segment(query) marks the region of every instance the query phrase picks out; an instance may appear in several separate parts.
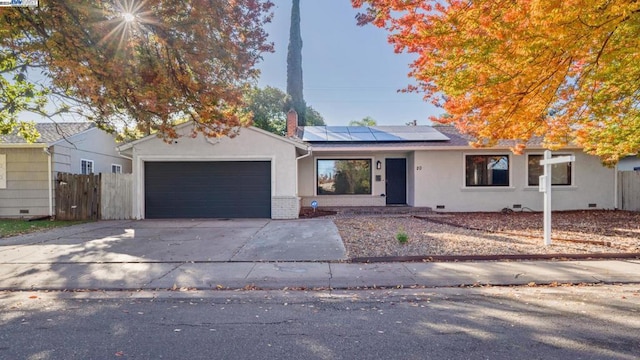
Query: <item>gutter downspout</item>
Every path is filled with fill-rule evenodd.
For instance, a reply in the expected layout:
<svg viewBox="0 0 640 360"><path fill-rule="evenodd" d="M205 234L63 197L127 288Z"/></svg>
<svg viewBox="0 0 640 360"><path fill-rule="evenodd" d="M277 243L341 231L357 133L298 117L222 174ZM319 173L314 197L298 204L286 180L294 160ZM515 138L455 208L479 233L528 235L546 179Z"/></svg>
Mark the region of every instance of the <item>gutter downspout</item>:
<svg viewBox="0 0 640 360"><path fill-rule="evenodd" d="M53 211L53 201L52 168L52 154L49 149L49 148L44 147L46 148L43 148L44 153L48 156L48 191L49 213L49 217L53 217L54 216Z"/></svg>
<svg viewBox="0 0 640 360"><path fill-rule="evenodd" d="M298 196L298 200L300 204L299 187L299 173L298 168L299 160L308 157L312 155L312 150L311 146L306 147L307 153L296 158L296 167L295 171L296 177L296 196ZM300 205L299 204L298 212L299 214L300 209Z"/></svg>

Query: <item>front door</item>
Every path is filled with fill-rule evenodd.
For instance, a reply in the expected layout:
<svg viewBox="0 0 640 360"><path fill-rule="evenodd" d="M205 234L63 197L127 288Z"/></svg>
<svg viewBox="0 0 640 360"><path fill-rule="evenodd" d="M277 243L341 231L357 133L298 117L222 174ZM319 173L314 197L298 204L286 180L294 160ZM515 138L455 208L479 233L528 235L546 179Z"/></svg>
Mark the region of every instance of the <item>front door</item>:
<svg viewBox="0 0 640 360"><path fill-rule="evenodd" d="M406 205L406 158L389 158L385 160L386 194L386 205Z"/></svg>

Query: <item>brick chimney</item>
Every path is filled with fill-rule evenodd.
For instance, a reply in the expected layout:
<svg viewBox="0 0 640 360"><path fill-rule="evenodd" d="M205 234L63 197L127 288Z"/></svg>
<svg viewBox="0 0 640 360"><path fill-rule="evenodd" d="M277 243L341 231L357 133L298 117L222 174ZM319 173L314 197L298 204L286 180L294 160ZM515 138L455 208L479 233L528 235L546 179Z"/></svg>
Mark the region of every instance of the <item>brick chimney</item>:
<svg viewBox="0 0 640 360"><path fill-rule="evenodd" d="M297 135L298 121L298 117L297 113L294 109L290 109L287 113L287 137L296 137Z"/></svg>

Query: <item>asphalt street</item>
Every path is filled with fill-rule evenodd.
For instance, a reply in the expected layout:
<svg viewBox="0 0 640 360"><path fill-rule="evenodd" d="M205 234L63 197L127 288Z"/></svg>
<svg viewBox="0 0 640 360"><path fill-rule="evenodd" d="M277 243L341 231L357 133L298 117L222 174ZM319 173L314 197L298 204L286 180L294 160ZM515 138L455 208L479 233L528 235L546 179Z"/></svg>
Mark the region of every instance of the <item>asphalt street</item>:
<svg viewBox="0 0 640 360"><path fill-rule="evenodd" d="M640 349L640 285L617 285L538 287L498 287L337 291L250 291L76 292L0 292L0 302L2 331L0 335L0 359L338 359L637 359Z"/></svg>

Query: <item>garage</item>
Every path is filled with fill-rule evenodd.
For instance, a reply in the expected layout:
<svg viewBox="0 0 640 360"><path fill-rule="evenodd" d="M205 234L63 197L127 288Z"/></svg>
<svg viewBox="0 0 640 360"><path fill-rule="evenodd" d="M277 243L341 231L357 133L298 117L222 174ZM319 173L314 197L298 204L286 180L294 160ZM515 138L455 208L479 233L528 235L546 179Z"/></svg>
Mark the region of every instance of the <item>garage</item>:
<svg viewBox="0 0 640 360"><path fill-rule="evenodd" d="M144 184L145 218L271 218L271 161L163 161L159 162L145 161L144 166Z"/></svg>
<svg viewBox="0 0 640 360"><path fill-rule="evenodd" d="M311 149L307 144L252 127L240 128L235 136L207 137L197 132L202 127L194 122L186 122L173 127L178 137L170 142L154 134L117 147L121 155L132 159L132 214L135 219L156 218L252 218L295 219L299 217L300 204L297 167L299 158L311 155Z"/></svg>

